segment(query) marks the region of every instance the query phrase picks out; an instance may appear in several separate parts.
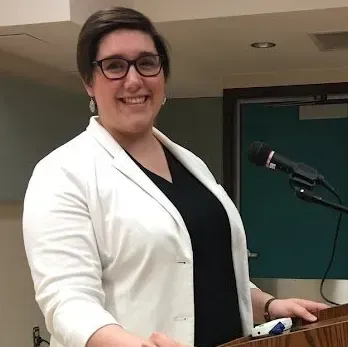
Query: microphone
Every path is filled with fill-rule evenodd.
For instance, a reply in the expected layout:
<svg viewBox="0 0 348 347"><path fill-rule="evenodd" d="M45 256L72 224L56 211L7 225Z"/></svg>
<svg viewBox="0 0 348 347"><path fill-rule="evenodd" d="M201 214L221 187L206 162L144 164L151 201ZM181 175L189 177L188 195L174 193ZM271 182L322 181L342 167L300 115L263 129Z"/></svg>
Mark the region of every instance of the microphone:
<svg viewBox="0 0 348 347"><path fill-rule="evenodd" d="M316 182L317 183L322 185L333 192L335 191L328 182L326 182L323 176L317 172L317 170L303 163L298 163L291 160L279 154L273 150L265 143L258 141L254 141L249 145L248 152L248 157L249 161L257 166L263 166L270 169L274 170L278 170L286 173L294 177L300 178L303 184L304 179L312 188Z"/></svg>

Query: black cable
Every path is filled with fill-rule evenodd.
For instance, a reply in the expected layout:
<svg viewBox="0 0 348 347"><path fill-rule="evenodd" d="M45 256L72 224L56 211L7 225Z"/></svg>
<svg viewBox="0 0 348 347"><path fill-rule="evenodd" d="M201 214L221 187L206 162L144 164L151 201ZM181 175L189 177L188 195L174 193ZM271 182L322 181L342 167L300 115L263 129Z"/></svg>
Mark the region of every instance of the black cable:
<svg viewBox="0 0 348 347"><path fill-rule="evenodd" d="M329 299L324 295L323 288L325 281L330 270L333 262L336 250L338 237L339 235L340 226L343 212L340 212L339 215L335 233L332 251L328 266L323 277L321 281L320 288L320 294L323 299L327 302L332 304L338 306L339 304ZM342 205L342 201L341 198L337 192L326 182L326 188L332 193L336 196L340 204Z"/></svg>
<svg viewBox="0 0 348 347"><path fill-rule="evenodd" d="M50 346L50 342L49 342L46 340L42 338L40 337L42 336L37 336L35 339L34 343L35 347L40 347L42 344L43 343L47 344L47 346Z"/></svg>
<svg viewBox="0 0 348 347"><path fill-rule="evenodd" d="M320 294L323 299L329 303L333 304L338 306L339 304L329 299L324 295L323 290L324 283L330 270L334 259L337 243L338 238L339 234L339 231L342 215L344 213L340 212L339 215L338 221L335 234L333 247L331 257L327 268L323 277L321 281L320 288Z"/></svg>
<svg viewBox="0 0 348 347"><path fill-rule="evenodd" d="M335 255L340 228L342 216L343 212L341 211L339 214L338 220L335 233L332 251L330 259L327 268L321 281L320 288L320 294L323 299L327 302L334 305L338 306L341 305L331 300L326 297L323 291L323 287L326 280L329 272L331 268ZM337 192L327 181L324 180L321 182L323 186L335 196L338 200L340 205L342 205L342 201L340 196ZM295 184L291 178L289 181L291 188L296 189Z"/></svg>
<svg viewBox="0 0 348 347"><path fill-rule="evenodd" d="M35 328L34 326L32 333L33 343L34 347L40 347L42 343L44 343L48 345L46 346L50 346L50 342L49 342L41 337L40 334L40 329L37 325Z"/></svg>
<svg viewBox="0 0 348 347"><path fill-rule="evenodd" d="M47 340L43 339L40 337L39 344L40 347L43 342L47 344L49 347L50 345L50 344Z"/></svg>

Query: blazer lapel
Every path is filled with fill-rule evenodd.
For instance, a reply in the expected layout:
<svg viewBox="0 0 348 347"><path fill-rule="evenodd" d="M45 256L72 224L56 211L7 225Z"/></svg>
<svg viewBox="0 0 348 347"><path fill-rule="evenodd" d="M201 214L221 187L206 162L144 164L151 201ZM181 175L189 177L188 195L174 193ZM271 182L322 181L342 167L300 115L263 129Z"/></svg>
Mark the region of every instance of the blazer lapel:
<svg viewBox="0 0 348 347"><path fill-rule="evenodd" d="M184 222L181 216L176 208L172 203L160 189L153 182L138 166L128 155L123 149L115 156L112 165L126 176L136 184L143 190L151 196L161 204L173 217L179 225L180 227L184 227Z"/></svg>
<svg viewBox="0 0 348 347"><path fill-rule="evenodd" d="M115 168L121 172L157 201L164 208L169 212L181 228L185 228L184 222L180 214L176 208L166 196L152 181L138 166L128 155L124 150L112 137L107 130L102 127L98 122L96 117L91 117L90 124L87 130L100 145L113 157L112 164Z"/></svg>

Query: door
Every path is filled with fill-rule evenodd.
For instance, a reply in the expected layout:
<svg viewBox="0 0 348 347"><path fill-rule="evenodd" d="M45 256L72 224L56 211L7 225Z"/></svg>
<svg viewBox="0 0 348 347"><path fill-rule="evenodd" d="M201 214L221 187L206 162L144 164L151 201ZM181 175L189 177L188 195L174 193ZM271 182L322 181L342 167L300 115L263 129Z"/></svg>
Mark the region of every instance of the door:
<svg viewBox="0 0 348 347"><path fill-rule="evenodd" d="M295 197L286 174L254 166L247 159L248 144L256 140L266 142L277 152L297 162L303 162L315 168L339 191L344 202L348 203L348 119L299 120L299 106L275 107L252 103L241 105L241 154L240 209L247 235L249 251L258 253L258 258L250 258L250 273L252 278L297 278L318 279L322 278L330 260L338 217L338 213L325 207L305 202ZM348 279L348 215L343 215L334 261L328 278L336 278ZM336 203L336 198L321 189L316 189L316 193Z"/></svg>

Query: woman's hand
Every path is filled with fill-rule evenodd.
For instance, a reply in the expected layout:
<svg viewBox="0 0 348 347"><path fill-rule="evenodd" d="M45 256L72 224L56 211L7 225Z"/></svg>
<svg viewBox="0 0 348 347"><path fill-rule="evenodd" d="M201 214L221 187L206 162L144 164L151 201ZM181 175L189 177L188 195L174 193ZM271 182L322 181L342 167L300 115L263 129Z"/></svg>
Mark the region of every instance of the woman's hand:
<svg viewBox="0 0 348 347"><path fill-rule="evenodd" d="M144 342L141 347L189 347L171 339L164 334L162 333L155 332L149 337L148 341Z"/></svg>
<svg viewBox="0 0 348 347"><path fill-rule="evenodd" d="M330 307L328 305L317 302L306 300L294 298L288 299L277 299L271 302L268 308L268 310L271 319L274 319L286 317L298 317L310 322L316 322L317 318L312 312L328 308Z"/></svg>

